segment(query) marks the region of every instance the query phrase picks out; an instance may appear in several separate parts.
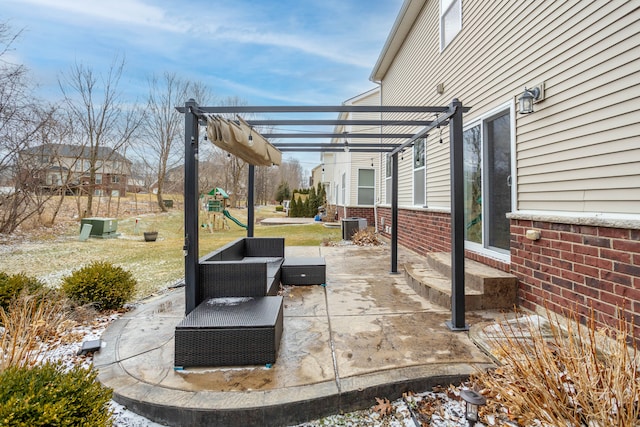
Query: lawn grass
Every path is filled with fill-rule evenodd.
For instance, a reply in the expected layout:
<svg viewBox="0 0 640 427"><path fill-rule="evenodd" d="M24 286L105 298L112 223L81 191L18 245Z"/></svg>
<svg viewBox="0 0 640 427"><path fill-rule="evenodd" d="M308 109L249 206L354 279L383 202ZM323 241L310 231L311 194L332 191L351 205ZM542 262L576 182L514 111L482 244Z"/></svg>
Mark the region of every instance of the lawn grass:
<svg viewBox="0 0 640 427"><path fill-rule="evenodd" d="M118 219L118 238L106 239L91 238L83 243L78 240L80 225L71 222L64 235L42 241L12 245L11 250L3 251L0 271L13 274L22 272L39 278L52 286L57 286L62 278L83 265L95 261L109 261L132 272L138 282L136 298L147 296L184 278L184 218L182 209L172 209L166 213L158 213ZM318 246L327 240L340 240L340 230L327 228L319 224L268 226L256 224L254 228L254 237L284 237L286 246ZM204 255L235 239L246 236L246 230L227 220L228 229L210 232L208 228L200 228L199 255ZM276 212L273 206L256 210L256 219L284 215ZM151 229L159 231L157 242L145 242L142 233ZM233 216L246 223L246 209L229 209Z"/></svg>

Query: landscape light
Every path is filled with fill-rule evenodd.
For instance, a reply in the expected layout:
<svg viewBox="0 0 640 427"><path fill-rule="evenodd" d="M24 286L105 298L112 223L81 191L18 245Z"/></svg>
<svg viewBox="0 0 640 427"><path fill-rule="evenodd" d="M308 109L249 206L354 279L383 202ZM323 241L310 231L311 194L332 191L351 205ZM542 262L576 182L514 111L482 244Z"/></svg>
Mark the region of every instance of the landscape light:
<svg viewBox="0 0 640 427"><path fill-rule="evenodd" d="M465 417L470 427L473 427L478 420L478 412L479 406L482 406L486 404L486 400L485 397L473 390L464 389L460 391L461 398L466 402L465 413Z"/></svg>

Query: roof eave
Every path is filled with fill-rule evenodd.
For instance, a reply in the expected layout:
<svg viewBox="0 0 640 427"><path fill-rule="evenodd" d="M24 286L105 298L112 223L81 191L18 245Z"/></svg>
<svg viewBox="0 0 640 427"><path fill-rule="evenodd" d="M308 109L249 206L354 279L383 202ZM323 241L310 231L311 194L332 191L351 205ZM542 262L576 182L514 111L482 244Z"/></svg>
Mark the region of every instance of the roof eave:
<svg viewBox="0 0 640 427"><path fill-rule="evenodd" d="M369 78L372 82L377 83L381 82L398 52L423 7L427 0L405 0L400 10L392 28Z"/></svg>

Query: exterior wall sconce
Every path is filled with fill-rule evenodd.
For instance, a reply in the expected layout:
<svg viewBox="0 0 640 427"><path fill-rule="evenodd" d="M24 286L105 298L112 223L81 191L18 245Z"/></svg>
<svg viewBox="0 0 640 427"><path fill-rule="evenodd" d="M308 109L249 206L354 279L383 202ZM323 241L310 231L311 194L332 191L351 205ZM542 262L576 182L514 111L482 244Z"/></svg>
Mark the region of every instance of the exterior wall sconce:
<svg viewBox="0 0 640 427"><path fill-rule="evenodd" d="M518 99L519 109L519 114L529 114L534 112L534 103L543 99L544 99L544 84L540 84L529 89L525 88L524 92L522 94Z"/></svg>
<svg viewBox="0 0 640 427"><path fill-rule="evenodd" d="M478 407L486 404L486 398L474 390L464 389L460 391L460 397L464 400L466 404L465 413L465 417L470 427L473 427L478 420Z"/></svg>

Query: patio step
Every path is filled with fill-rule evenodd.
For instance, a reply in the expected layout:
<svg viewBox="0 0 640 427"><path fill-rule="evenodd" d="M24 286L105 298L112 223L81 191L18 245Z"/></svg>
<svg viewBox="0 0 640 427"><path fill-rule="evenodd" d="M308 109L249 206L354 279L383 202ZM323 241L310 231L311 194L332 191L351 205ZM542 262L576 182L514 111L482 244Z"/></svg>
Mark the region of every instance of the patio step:
<svg viewBox="0 0 640 427"><path fill-rule="evenodd" d="M510 309L516 304L517 278L512 275L469 259L465 259L465 309L470 310L499 309ZM426 265L410 264L405 265L405 274L410 284L416 292L433 303L451 309L451 253L429 253L426 258Z"/></svg>

